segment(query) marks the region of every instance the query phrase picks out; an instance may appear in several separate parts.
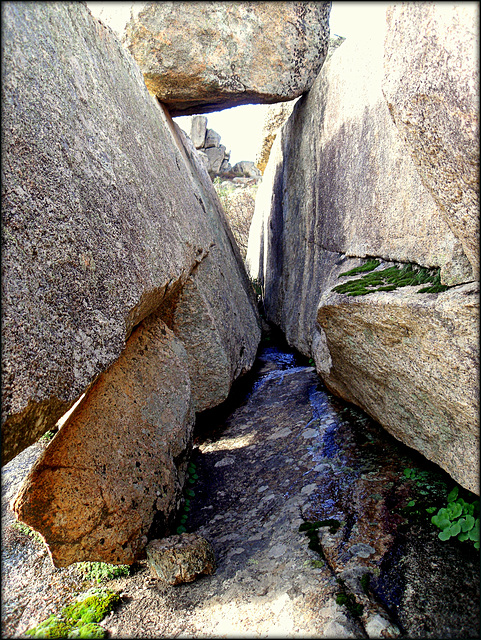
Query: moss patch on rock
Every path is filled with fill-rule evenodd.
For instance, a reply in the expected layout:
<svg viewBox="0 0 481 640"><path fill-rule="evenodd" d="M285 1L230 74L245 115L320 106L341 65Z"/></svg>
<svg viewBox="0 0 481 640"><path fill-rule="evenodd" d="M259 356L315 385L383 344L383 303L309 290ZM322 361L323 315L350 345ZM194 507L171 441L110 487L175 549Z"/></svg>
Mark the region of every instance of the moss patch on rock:
<svg viewBox="0 0 481 640"><path fill-rule="evenodd" d="M366 273L366 275L333 287L333 291L351 296L358 296L380 291L392 291L398 288L406 286L431 285L420 289L416 293L438 293L446 290L450 287L441 284L440 277L440 268L428 268L413 264L406 264L402 266L395 265L378 271L374 271L380 264L379 260L371 259L362 265L351 270L340 274L338 277L347 276L353 276L359 273Z"/></svg>
<svg viewBox="0 0 481 640"><path fill-rule="evenodd" d="M95 580L99 583L105 580L110 580L119 577L129 575L130 571L130 567L127 565L113 565L108 563L98 562L81 562L76 563L76 567L85 578L89 580Z"/></svg>
<svg viewBox="0 0 481 640"><path fill-rule="evenodd" d="M95 589L89 590L81 599L63 608L60 615L52 615L35 627L26 631L26 635L36 638L102 638L106 637L106 631L99 623L114 607L120 600L120 596L116 593L109 590Z"/></svg>

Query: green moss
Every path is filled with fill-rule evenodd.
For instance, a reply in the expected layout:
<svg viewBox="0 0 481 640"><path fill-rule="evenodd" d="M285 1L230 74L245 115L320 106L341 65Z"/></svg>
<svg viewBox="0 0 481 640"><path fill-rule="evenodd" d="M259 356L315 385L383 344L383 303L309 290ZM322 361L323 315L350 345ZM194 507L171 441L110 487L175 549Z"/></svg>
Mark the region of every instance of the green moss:
<svg viewBox="0 0 481 640"><path fill-rule="evenodd" d="M54 615L52 615L44 621L32 629L26 631L25 634L35 638L66 638L71 630L72 629L72 625Z"/></svg>
<svg viewBox="0 0 481 640"><path fill-rule="evenodd" d="M88 623L79 629L78 636L73 636L71 633L70 637L87 638L95 639L98 638L104 638L106 634L105 629L98 624L94 623Z"/></svg>
<svg viewBox="0 0 481 640"><path fill-rule="evenodd" d="M59 616L52 615L32 629L26 631L26 635L38 638L105 638L106 631L98 624L114 607L121 600L117 593L107 590L94 589L88 591L84 598L63 608Z"/></svg>
<svg viewBox="0 0 481 640"><path fill-rule="evenodd" d="M351 296L358 296L377 291L392 291L403 286L416 286L429 283L430 287L421 288L417 293L439 293L450 288L440 283L440 268L431 269L412 264L406 264L402 266L394 266L378 271L372 272L379 265L379 261L371 260L360 267L343 273L338 277L355 275L364 271L372 271L359 278L334 286L333 291Z"/></svg>
<svg viewBox="0 0 481 640"><path fill-rule="evenodd" d="M364 593L369 596L370 573L366 573L364 574L363 574L360 580L360 583Z"/></svg>
<svg viewBox="0 0 481 640"><path fill-rule="evenodd" d="M80 601L72 604L66 607L62 610L62 617L66 619L70 619L74 621L80 621L84 624L95 622L100 622L113 608L114 604L119 601L119 597L117 593L110 591L95 590L92 594Z"/></svg>
<svg viewBox="0 0 481 640"><path fill-rule="evenodd" d="M83 575L87 580L95 580L99 583L105 580L109 580L129 574L130 569L128 565L115 565L99 562L81 562L76 563L76 567Z"/></svg>
<svg viewBox="0 0 481 640"><path fill-rule="evenodd" d="M359 273L371 271L380 265L380 260L372 259L361 265L346 272L340 274L338 277L355 275Z"/></svg>

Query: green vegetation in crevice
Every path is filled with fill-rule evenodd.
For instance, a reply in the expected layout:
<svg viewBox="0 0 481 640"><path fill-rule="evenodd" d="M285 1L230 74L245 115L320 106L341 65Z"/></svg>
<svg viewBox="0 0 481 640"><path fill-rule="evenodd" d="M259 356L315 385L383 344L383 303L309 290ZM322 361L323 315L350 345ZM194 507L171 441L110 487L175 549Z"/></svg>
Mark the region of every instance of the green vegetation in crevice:
<svg viewBox="0 0 481 640"><path fill-rule="evenodd" d="M328 519L324 520L311 522L307 521L303 522L299 527L299 532L304 532L309 541L308 548L316 552L321 557L322 564L317 564L320 562L316 560L316 566L324 566L325 558L319 539L318 532L319 528L328 526L330 533L336 533L336 532L342 524L338 520L334 519Z"/></svg>
<svg viewBox="0 0 481 640"><path fill-rule="evenodd" d="M43 539L41 535L36 531L29 526L24 523L20 521L16 520L12 524L11 526L22 534L29 537L33 538L37 542L41 544L45 544Z"/></svg>
<svg viewBox="0 0 481 640"><path fill-rule="evenodd" d="M185 498L184 499L184 503L180 517L180 525L176 529L177 534L181 534L187 531L186 525L188 518L189 511L191 510L191 498L195 497L195 493L192 488L199 477L196 471L197 467L194 463L190 462L188 465L186 477L186 483L184 491Z"/></svg>
<svg viewBox="0 0 481 640"><path fill-rule="evenodd" d="M267 318L265 310L263 301L264 295L263 288L260 282L257 278L252 278L250 280L256 299L257 308L261 319L267 322Z"/></svg>
<svg viewBox="0 0 481 640"><path fill-rule="evenodd" d="M408 286L431 285L420 288L416 293L438 293L446 290L450 287L441 284L440 277L440 268L428 268L413 264L406 264L402 267L395 265L378 271L374 271L380 264L379 260L371 259L364 264L349 271L341 273L338 277L356 275L360 273L367 273L360 278L357 278L333 287L333 291L351 296L358 296L381 291L392 291L401 287Z"/></svg>
<svg viewBox="0 0 481 640"><path fill-rule="evenodd" d="M45 443L49 443L54 437L58 431L58 429L53 429L46 432L41 436L40 441L41 442Z"/></svg>
<svg viewBox="0 0 481 640"><path fill-rule="evenodd" d="M340 605L344 605L354 618L358 618L362 615L364 608L363 604L357 602L355 595L351 592L347 590L344 580L338 577L335 579L339 586L339 590L336 594L336 603Z"/></svg>
<svg viewBox="0 0 481 640"><path fill-rule="evenodd" d="M439 539L443 541L454 539L464 542L472 543L476 550L480 550L480 520L479 516L480 506L479 499L465 490L461 490L465 498L459 495L460 491L457 485L448 494L446 484L443 480L438 480L428 471L421 471L411 468L405 468L403 474L405 479L413 483L416 495L410 499L402 510L402 514L412 521L426 519L441 530L438 534Z"/></svg>
<svg viewBox="0 0 481 640"><path fill-rule="evenodd" d="M25 635L37 638L106 638L106 630L99 623L120 601L120 594L107 590L95 588L89 590L81 599L63 608L59 615L52 615L35 627L26 631Z"/></svg>
<svg viewBox="0 0 481 640"><path fill-rule="evenodd" d="M356 275L360 273L363 273L372 271L380 265L380 261L376 259L370 259L365 263L346 272L341 273L338 277L347 276L351 276Z"/></svg>
<svg viewBox="0 0 481 640"><path fill-rule="evenodd" d="M426 470L422 471L416 468L405 468L403 472L402 480L410 484L412 488L410 498L405 505L400 510L400 514L410 523L422 521L429 522L429 509L435 509L440 507L444 503L447 491L447 487L446 483L431 472Z"/></svg>
<svg viewBox="0 0 481 640"><path fill-rule="evenodd" d="M263 298L263 291L262 286L260 282L257 278L253 278L252 280L251 278L251 284L254 290L258 304Z"/></svg>
<svg viewBox="0 0 481 640"><path fill-rule="evenodd" d="M366 595L369 595L369 588L371 576L370 573L365 573L361 576L360 580L360 584L363 591Z"/></svg>

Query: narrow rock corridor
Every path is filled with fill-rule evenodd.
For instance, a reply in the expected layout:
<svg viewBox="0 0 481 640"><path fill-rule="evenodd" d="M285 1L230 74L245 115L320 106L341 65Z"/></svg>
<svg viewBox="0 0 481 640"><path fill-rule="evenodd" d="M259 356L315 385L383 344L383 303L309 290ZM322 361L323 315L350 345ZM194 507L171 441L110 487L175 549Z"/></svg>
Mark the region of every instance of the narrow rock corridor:
<svg viewBox="0 0 481 640"><path fill-rule="evenodd" d="M261 347L257 364L247 381L251 385L225 406L205 413L197 426L197 438L192 458L198 474L186 528L211 542L217 559L217 572L176 587L164 585L152 577L144 560L134 567L130 576L113 580L106 585L122 594L122 604L101 623L113 638L216 637L370 637L425 636L443 629L451 637L476 636L478 592L470 585L460 600L450 603L450 621L446 620L446 604L460 580L476 586L476 558L464 549L443 547L435 532L418 527L415 538L398 534L406 505L413 496L413 488L402 473L405 468L422 468L423 460L395 441L359 410L336 399L324 389L313 367L295 353L267 342ZM72 594L75 582L70 568L44 575L42 598L47 604L44 617L51 612L59 591ZM18 576L35 560L46 569L45 551L30 541L31 549L16 558L17 568L4 586L7 609L19 588ZM309 538L298 529L303 523L330 519L339 526L319 528L322 551L308 548ZM28 604L16 622L16 636L27 628L39 608ZM340 594L354 594L362 608L356 612L338 600ZM29 582L29 594L22 585L24 603L35 598L35 580ZM446 478L429 467L432 487ZM429 558L423 558L418 546L429 549ZM403 557L409 558L409 565L403 564Z"/></svg>

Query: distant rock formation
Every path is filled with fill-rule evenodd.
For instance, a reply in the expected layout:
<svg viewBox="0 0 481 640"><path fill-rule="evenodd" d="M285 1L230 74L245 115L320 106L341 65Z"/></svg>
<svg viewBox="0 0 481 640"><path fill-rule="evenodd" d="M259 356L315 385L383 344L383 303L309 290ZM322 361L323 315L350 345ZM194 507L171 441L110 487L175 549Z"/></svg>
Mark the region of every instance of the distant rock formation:
<svg viewBox="0 0 481 640"><path fill-rule="evenodd" d="M3 463L37 440L87 390L86 397L60 430L30 474L13 506L19 518L43 534L57 567L84 559L129 564L140 554L148 534L164 535L180 501L195 413L224 401L234 380L252 366L261 334L256 301L237 247L209 177L191 142L147 90L139 69L111 31L92 17L83 3L6 3L3 9L3 234L2 362L3 380Z"/></svg>
<svg viewBox="0 0 481 640"><path fill-rule="evenodd" d="M208 121L206 116L194 116L191 120L191 124L190 137L193 144L205 165L208 172L212 179L216 177L230 178L241 177L254 178L257 182L261 177L261 173L253 161L241 161L232 166L229 161L231 151L227 152L226 147L220 143L221 139L220 135L212 129L207 128Z"/></svg>
<svg viewBox="0 0 481 640"><path fill-rule="evenodd" d="M475 68L476 8L464 14L462 30L457 28L460 14L447 7L444 21L430 21L431 7L409 4L409 33L397 32L397 17L404 26L403 11L391 13L386 41L390 57L384 57L384 30L367 38L347 39L332 54L308 93L299 99L289 120L277 135L259 191L250 232L247 262L250 272L264 290L267 318L281 327L291 345L315 360L317 370L330 390L363 408L391 433L444 468L460 484L479 493L478 289L469 248L480 241L471 222L461 231L453 219L448 225L446 213L454 203L437 206L440 200L450 203L452 188L442 188L450 166L443 167L437 182L443 193L434 199L434 186L418 173L418 164L430 163L424 151L416 164L402 137L393 119L381 89L389 81L389 93L403 99L416 71L401 62L418 54L405 40L427 43L431 60L444 58L436 43L450 43L445 50L461 52L462 69ZM440 281L453 288L441 293L415 293L419 288L408 287L353 297L332 290L341 274L360 265L368 258L440 269ZM438 80L444 65L422 66L424 103L442 105L445 90L449 104L465 104L450 98L470 87L476 92L477 77L451 76L443 89ZM469 138L477 128L477 112L452 109L442 115L461 141ZM425 152L433 151L432 171L439 162L432 146L439 137L436 121L431 127L429 110L425 120L416 115L422 129L410 124ZM456 203L475 200L476 184L468 177L464 196L460 181ZM435 27L440 30L434 39L420 37ZM470 165L471 151L459 161ZM464 168L461 177L471 176L471 169ZM389 60L397 61L391 76ZM411 117L418 112L415 99ZM473 236L468 240L465 232L469 228ZM397 119L395 102L391 112ZM378 271L390 265L380 263ZM470 220L469 209L463 214Z"/></svg>
<svg viewBox="0 0 481 640"><path fill-rule="evenodd" d="M118 7L98 9L95 2L89 5L94 14L114 29L143 72L148 90L166 104L173 116L206 113L242 104L271 103L294 99L309 89L320 69L328 50L330 2L204 2L172 3L156 2L138 3L125 3L120 14Z"/></svg>
<svg viewBox="0 0 481 640"><path fill-rule="evenodd" d="M214 181L214 185L225 212L242 257L245 260L247 252L250 224L254 213L255 205L255 200L258 188L258 179L243 177L234 177L232 180L226 179Z"/></svg>

